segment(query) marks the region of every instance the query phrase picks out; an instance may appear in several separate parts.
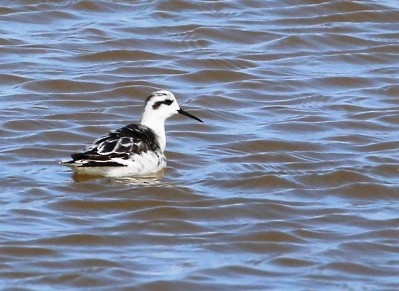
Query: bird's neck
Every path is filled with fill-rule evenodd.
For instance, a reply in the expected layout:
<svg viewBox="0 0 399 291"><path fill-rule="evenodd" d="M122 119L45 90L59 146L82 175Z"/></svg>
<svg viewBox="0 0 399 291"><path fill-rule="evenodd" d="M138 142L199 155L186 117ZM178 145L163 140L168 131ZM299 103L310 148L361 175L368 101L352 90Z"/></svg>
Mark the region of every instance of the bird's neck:
<svg viewBox="0 0 399 291"><path fill-rule="evenodd" d="M141 125L144 125L148 127L153 130L158 137L159 145L161 149L162 152L164 152L166 145L165 124L165 120L160 118L155 118L152 115L150 119L147 115L143 114L141 121L140 120Z"/></svg>

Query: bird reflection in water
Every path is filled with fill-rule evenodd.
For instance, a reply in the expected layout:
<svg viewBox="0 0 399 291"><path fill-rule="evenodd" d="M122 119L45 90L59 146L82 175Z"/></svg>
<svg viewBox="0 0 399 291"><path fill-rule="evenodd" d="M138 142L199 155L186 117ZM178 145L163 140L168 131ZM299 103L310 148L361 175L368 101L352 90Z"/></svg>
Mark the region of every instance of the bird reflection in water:
<svg viewBox="0 0 399 291"><path fill-rule="evenodd" d="M97 180L105 180L110 183L115 183L131 185L157 185L162 183L161 181L165 174L165 170L163 169L156 173L146 176L130 176L132 177L127 176L116 178L111 178L98 175L99 176L92 175L88 175L82 174L76 171L72 176L73 181L77 183L92 181Z"/></svg>

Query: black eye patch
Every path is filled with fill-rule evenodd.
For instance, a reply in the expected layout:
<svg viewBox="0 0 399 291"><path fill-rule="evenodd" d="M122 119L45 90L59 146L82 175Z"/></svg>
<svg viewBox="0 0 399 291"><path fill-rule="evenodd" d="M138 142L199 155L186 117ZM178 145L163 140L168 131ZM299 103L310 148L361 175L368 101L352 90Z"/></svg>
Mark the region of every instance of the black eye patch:
<svg viewBox="0 0 399 291"><path fill-rule="evenodd" d="M152 107L155 110L159 108L162 104L165 104L169 106L170 105L173 103L173 100L167 99L163 101L161 101L155 102Z"/></svg>
<svg viewBox="0 0 399 291"><path fill-rule="evenodd" d="M173 102L173 100L168 99L164 101L164 104L168 105L168 106L172 104Z"/></svg>

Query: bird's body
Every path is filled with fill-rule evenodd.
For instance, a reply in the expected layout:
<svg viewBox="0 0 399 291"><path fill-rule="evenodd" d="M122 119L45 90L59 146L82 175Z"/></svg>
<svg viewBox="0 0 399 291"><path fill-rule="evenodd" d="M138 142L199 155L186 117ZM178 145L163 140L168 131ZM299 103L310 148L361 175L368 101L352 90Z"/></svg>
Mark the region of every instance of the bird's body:
<svg viewBox="0 0 399 291"><path fill-rule="evenodd" d="M152 93L147 99L143 115L139 124L130 124L112 132L96 140L82 152L71 155L72 160L61 162L72 168L79 173L91 175L112 176L142 176L154 174L166 167L166 159L164 155L164 151L166 146L165 121L167 118L175 114L180 114L188 116L202 122L201 120L181 109L172 93L168 91L163 90Z"/></svg>

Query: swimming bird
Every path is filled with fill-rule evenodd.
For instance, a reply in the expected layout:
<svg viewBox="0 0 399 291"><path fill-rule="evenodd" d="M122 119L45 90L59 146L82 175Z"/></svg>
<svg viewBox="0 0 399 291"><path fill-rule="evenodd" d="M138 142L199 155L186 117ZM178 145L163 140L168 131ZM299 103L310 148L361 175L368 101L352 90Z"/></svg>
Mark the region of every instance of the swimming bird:
<svg viewBox="0 0 399 291"><path fill-rule="evenodd" d="M78 173L89 175L98 175L111 177L152 175L166 167L166 159L164 153L166 145L165 122L166 119L176 114L181 114L201 122L204 122L197 117L181 109L173 93L165 90L160 90L152 93L146 100L144 110L139 124L129 124L97 139L82 152L71 154L72 160L62 161L61 163L72 168Z"/></svg>

